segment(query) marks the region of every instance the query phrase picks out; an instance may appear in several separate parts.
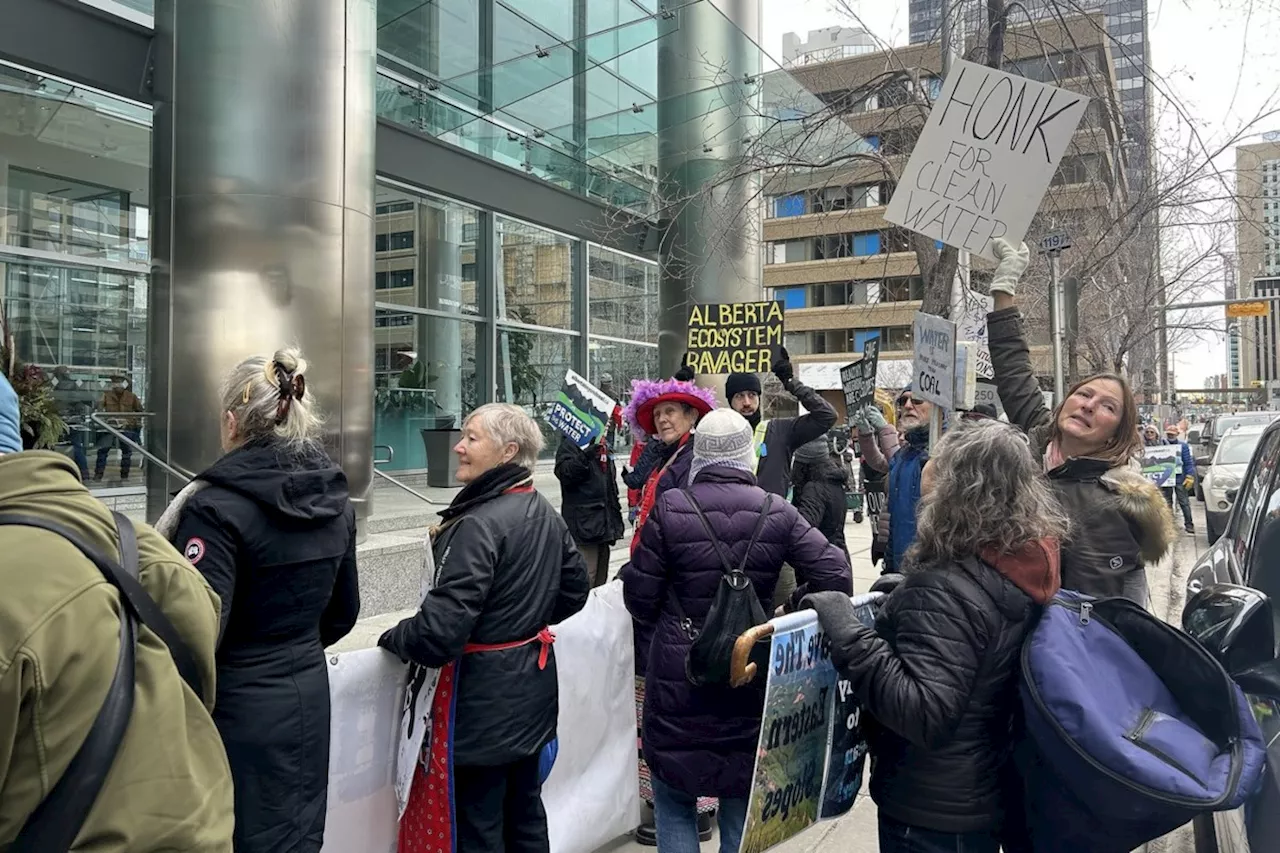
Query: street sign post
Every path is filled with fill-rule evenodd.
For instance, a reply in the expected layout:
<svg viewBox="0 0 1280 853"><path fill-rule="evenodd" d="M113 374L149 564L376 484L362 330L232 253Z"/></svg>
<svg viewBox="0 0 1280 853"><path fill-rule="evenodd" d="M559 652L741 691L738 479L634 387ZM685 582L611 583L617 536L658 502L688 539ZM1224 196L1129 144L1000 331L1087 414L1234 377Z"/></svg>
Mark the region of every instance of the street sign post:
<svg viewBox="0 0 1280 853"><path fill-rule="evenodd" d="M1059 258L1062 251L1071 247L1070 237L1064 230L1058 230L1045 235L1040 242L1040 253L1048 256L1050 269L1050 319L1053 349L1054 377L1054 394L1056 402L1062 402L1065 392L1064 328L1065 324L1063 291L1059 271Z"/></svg>

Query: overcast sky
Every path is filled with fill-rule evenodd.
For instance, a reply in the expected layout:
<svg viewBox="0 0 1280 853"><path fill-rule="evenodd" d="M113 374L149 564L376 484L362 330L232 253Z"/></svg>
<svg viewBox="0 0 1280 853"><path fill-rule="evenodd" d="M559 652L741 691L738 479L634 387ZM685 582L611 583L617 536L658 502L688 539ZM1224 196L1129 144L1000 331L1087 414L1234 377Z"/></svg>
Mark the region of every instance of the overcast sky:
<svg viewBox="0 0 1280 853"><path fill-rule="evenodd" d="M1280 77L1280 0L1149 0L1152 66L1165 87L1198 123L1201 135L1210 142L1230 137L1261 110L1280 103L1277 94ZM780 59L783 33L796 31L804 37L808 30L855 23L830 0L762 0L764 11L762 49ZM908 43L908 0L845 0L874 35L893 46ZM1208 376L1226 372L1225 348L1221 334L1175 355L1175 374L1177 387L1202 387ZM1257 129L1280 130L1280 115ZM1233 168L1234 157L1218 165L1223 169Z"/></svg>

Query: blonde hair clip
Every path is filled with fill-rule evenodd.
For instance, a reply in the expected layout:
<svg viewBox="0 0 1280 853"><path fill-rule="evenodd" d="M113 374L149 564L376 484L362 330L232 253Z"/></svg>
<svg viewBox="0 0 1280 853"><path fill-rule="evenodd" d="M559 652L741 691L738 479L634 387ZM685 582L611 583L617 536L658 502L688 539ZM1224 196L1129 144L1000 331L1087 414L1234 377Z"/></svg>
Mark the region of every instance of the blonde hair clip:
<svg viewBox="0 0 1280 853"><path fill-rule="evenodd" d="M242 403L247 405L251 397L252 383L251 381L245 384L242 396Z"/></svg>

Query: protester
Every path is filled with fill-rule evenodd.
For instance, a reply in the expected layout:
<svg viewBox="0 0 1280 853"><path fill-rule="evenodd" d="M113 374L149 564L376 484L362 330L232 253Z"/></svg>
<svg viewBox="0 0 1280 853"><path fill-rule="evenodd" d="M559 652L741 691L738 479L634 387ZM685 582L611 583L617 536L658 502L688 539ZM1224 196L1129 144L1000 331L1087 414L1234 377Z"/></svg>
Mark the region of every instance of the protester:
<svg viewBox="0 0 1280 853"><path fill-rule="evenodd" d="M452 791L457 853L503 850L547 851L549 847L539 765L543 750L555 738L558 715L557 668L549 626L564 621L585 607L590 589L586 564L560 514L533 488L533 472L543 440L537 424L517 405L489 404L477 408L463 423L462 438L453 451L459 456L457 477L465 486L441 514L441 525L430 534L437 575L418 612L382 634L379 645L405 660L436 669L456 662L451 716L445 681L438 685L433 713L452 718L452 778L443 778L434 764L425 771L420 761L401 826L399 853L438 850L440 842L432 833L442 815L432 813L428 787Z"/></svg>
<svg viewBox="0 0 1280 853"><path fill-rule="evenodd" d="M857 429L862 461L861 466L862 481L870 504L873 500L882 510L876 514L871 551L872 565L883 562L883 572L891 572L888 561L888 546L890 530L890 514L888 510L888 474L891 462L901 446L898 431L895 426L889 424L879 406L872 402L855 415L854 423Z"/></svg>
<svg viewBox="0 0 1280 853"><path fill-rule="evenodd" d="M643 486L652 468L652 463L644 469L640 469L640 461L645 458L645 452L650 446L650 436L644 434L640 427L631 423L632 446L628 462L629 468L624 464L621 474L622 481L627 487L627 504L628 508L627 521L634 527L638 518ZM652 455L651 462L657 463L656 453ZM656 444L651 450L658 451Z"/></svg>
<svg viewBox="0 0 1280 853"><path fill-rule="evenodd" d="M651 509L666 490L686 487L692 462L692 448L688 445L698 419L715 409L715 393L694 385L692 369L684 366L672 379L662 381L632 380L632 397L623 414L635 434L651 436L625 480L629 485L639 481L641 492L631 545L632 555L639 546L641 531ZM636 675L637 726L639 726L645 695L645 676L652 626L636 620L633 624L634 664ZM653 795L648 767L642 754L639 758L639 785L641 798L645 805L641 824L636 831L636 841L650 847L657 843L656 830L652 817ZM707 816L713 807L713 801L707 799L700 802L699 809L704 816L702 833L710 838L711 826Z"/></svg>
<svg viewBox="0 0 1280 853"><path fill-rule="evenodd" d="M624 536L625 528L621 511L617 469L603 436L584 449L579 448L576 442L564 436L557 451L554 472L561 486L561 513L586 563L591 587L601 586L607 581L611 546Z"/></svg>
<svg viewBox="0 0 1280 853"><path fill-rule="evenodd" d="M1180 450L1182 474L1181 482L1175 485L1173 492L1184 521L1184 528L1187 533L1195 533L1194 521L1190 504L1189 493L1194 489L1196 477L1196 467L1193 453L1187 443L1181 439L1178 424L1169 423L1165 429L1167 444L1178 446Z"/></svg>
<svg viewBox="0 0 1280 853"><path fill-rule="evenodd" d="M848 510L846 491L848 476L838 463L825 436L801 446L795 452L791 478L793 486L793 503L805 521L820 531L828 542L840 549L848 560L848 554L844 531Z"/></svg>
<svg viewBox="0 0 1280 853"><path fill-rule="evenodd" d="M698 853L697 798L701 794L719 797L720 853L736 853L741 841L764 701L764 678L742 688L691 685L686 676L685 659L692 640L685 619L696 628L705 619L725 571L719 552L736 568L746 556L745 570L763 607L771 601L784 561L794 566L807 590L832 590L847 597L852 590L848 560L783 499L773 497L754 548L747 550L768 493L756 485L754 443L750 424L734 411L718 410L704 417L694 438L690 487L665 491L640 535L642 542L621 574L626 605L636 620L656 627L652 645L647 649L649 681L643 712L643 751L653 775L659 853ZM691 501L701 507L714 531L714 539L700 521Z"/></svg>
<svg viewBox="0 0 1280 853"><path fill-rule="evenodd" d="M782 349L772 371L788 394L795 398L808 414L792 418L762 419L762 386L759 376L753 373L733 373L726 378L725 395L732 409L744 417L754 430L753 439L758 459L756 473L760 488L785 498L789 493L792 456L799 447L826 434L836 423L835 409L817 392L797 380L786 350Z"/></svg>
<svg viewBox="0 0 1280 853"><path fill-rule="evenodd" d="M157 525L203 575L221 598L215 719L229 758L235 783L235 853L262 851L318 851L323 841L329 767L330 702L325 647L343 638L356 623L360 605L356 564L355 522L345 475L321 444L322 417L305 380L307 365L295 348L243 360L226 376L220 395L222 456L179 493Z"/></svg>
<svg viewBox="0 0 1280 853"><path fill-rule="evenodd" d="M901 572L906 553L915 539L917 506L921 493L920 483L921 473L929 458L930 419L933 411L933 404L913 395L913 385L909 383L900 393L896 401L900 413L897 419L897 426L902 439L899 448L892 456L888 464L888 534L883 573Z"/></svg>
<svg viewBox="0 0 1280 853"><path fill-rule="evenodd" d="M112 684L120 652L120 599L104 575L73 543L50 531L15 525L0 526L0 548L7 557L0 563L0 619L0 849L8 850L48 794L59 786L92 727ZM138 623L132 709L118 749L106 759L111 766L71 849L157 853L178 850L200 853L231 853L234 817L231 773L211 713L214 697L211 688L202 697L185 684L165 643L150 628ZM18 426L18 399L6 378L0 379L0 511L59 525L110 560L123 561L111 511L89 495L72 460L56 452L23 451ZM214 685L219 601L208 585L164 538L144 524L135 524L140 584L176 629L196 667L202 685ZM79 766L80 781L104 768ZM66 820L66 816L46 813L47 819Z"/></svg>
<svg viewBox="0 0 1280 853"><path fill-rule="evenodd" d="M623 414L624 418L642 433L652 437L636 465L637 471L644 470L645 476L632 546L633 553L638 541L638 536L652 506L667 488L686 486L692 454L685 450L698 419L715 408L714 392L696 385L689 379L677 378L692 373L686 368L670 380L632 380L632 398Z"/></svg>
<svg viewBox="0 0 1280 853"><path fill-rule="evenodd" d="M105 392L101 402L102 412L110 414L143 412L143 406L137 395L128 388L128 381L126 377L119 375L111 377L109 390ZM118 440L110 432L104 432L98 439L94 479L100 482L104 477L109 453L112 446ZM141 432L141 421L137 416L110 418L108 422L136 444L140 442ZM131 469L133 449L127 442L119 441L121 481L129 479Z"/></svg>
<svg viewBox="0 0 1280 853"><path fill-rule="evenodd" d="M848 595L832 593L809 594L802 603L814 606L830 644L833 663L861 702L872 757L870 791L878 809L880 853L959 850L992 853L999 851L1005 813L1020 803L1005 782L1013 743L1009 734L1016 714L1019 652L1038 605L1045 605L1059 588L1059 541L1068 533L1069 521L1046 483L1021 431L1008 425L989 420L959 426L941 440L928 466L907 577L884 603L872 627L859 623Z"/></svg>
<svg viewBox="0 0 1280 853"><path fill-rule="evenodd" d="M1148 599L1145 565L1159 561L1175 541L1170 516L1157 489L1136 470L1135 460L1142 447L1136 403L1126 380L1115 374L1097 374L1074 384L1054 410L1047 408L1032 366L1019 310L1014 305L1015 287L1030 258L1025 244L1016 249L1005 240L994 241L998 264L991 286L996 311L988 315L988 338L999 395L1010 421L1026 431L1048 477L1079 535L1065 543L1062 554L1062 586L1093 596L1123 595L1145 606Z"/></svg>

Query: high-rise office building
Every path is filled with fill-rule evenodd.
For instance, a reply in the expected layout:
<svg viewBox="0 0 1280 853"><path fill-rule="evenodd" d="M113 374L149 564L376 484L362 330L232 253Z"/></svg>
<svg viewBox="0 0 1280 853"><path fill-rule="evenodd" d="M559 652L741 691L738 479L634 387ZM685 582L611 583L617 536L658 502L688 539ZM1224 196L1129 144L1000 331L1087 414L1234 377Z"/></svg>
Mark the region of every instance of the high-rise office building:
<svg viewBox="0 0 1280 853"><path fill-rule="evenodd" d="M1237 210L1236 235L1238 288L1240 297L1280 295L1280 138L1274 133L1262 142L1236 147L1236 188ZM1280 338L1276 303L1272 303L1269 316L1232 321L1237 332L1227 340L1239 351L1241 387L1259 387L1267 381L1280 378L1280 359L1277 355L1277 342Z"/></svg>
<svg viewBox="0 0 1280 853"><path fill-rule="evenodd" d="M1028 17L1036 22L1098 12L1103 12L1106 45L1111 55L1119 88L1119 105L1124 121L1128 183L1132 194L1137 195L1150 185L1150 134L1153 129L1151 96L1152 90L1148 80L1150 56L1147 0L1027 0L1012 7L1011 24L1017 26ZM909 37L912 44L940 41L943 0L909 0ZM985 30L986 4L980 0L951 0L954 30L968 39L981 37Z"/></svg>

